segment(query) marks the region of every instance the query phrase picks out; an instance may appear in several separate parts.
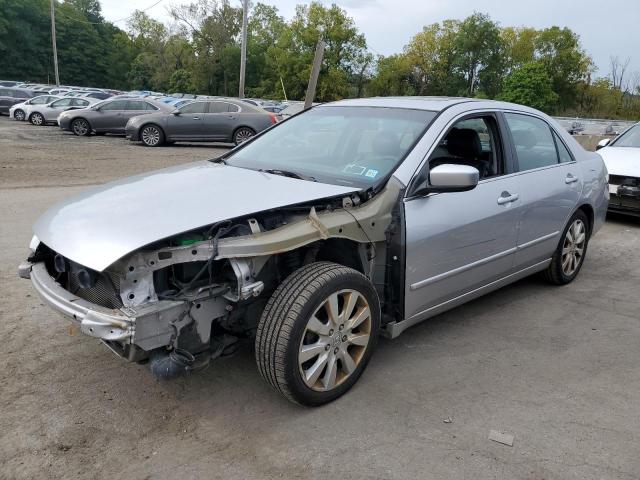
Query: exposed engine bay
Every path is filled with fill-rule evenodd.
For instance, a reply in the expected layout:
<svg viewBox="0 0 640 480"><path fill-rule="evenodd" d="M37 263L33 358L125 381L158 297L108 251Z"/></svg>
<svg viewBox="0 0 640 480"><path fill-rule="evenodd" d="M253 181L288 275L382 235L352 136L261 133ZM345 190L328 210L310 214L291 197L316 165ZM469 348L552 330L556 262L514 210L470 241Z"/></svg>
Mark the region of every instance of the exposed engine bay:
<svg viewBox="0 0 640 480"><path fill-rule="evenodd" d="M382 191L367 198L357 194L277 209L246 217L219 222L150 244L120 259L102 271L92 270L65 257L39 242L28 260L32 281L42 296L54 296L53 289L61 287L69 304L58 309L80 322L81 332L100 339L118 355L134 362L149 362L153 373L159 378L172 378L206 366L211 359L231 352L239 339L253 338L262 312L270 296L286 277L304 265L321 260L334 261L353 268L366 275L376 285L386 319L401 318L401 292L395 291L402 282L388 280L391 275L401 275L403 267L397 200L402 185L392 179ZM87 305L81 313L74 312L82 304ZM45 268L47 278L33 278L43 274Z"/></svg>

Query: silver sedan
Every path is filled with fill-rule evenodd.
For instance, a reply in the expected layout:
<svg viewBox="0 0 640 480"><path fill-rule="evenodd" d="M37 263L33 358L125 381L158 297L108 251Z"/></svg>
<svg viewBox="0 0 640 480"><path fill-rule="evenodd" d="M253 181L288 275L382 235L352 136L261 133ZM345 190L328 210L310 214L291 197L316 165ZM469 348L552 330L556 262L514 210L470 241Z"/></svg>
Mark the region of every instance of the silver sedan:
<svg viewBox="0 0 640 480"><path fill-rule="evenodd" d="M381 98L349 100L318 106L281 123L213 161L193 163L129 178L98 187L52 207L35 224L30 257L18 270L51 307L79 324L81 332L104 341L113 351L130 361L148 361L153 375L167 379L198 370L231 349L238 338L254 338L258 372L277 392L302 405L321 405L347 392L364 372L380 334L395 338L412 325L529 275L540 273L554 285L570 284L582 270L590 239L604 223L609 197L604 161L598 154L587 152L551 118L533 109L507 103L449 98Z"/></svg>

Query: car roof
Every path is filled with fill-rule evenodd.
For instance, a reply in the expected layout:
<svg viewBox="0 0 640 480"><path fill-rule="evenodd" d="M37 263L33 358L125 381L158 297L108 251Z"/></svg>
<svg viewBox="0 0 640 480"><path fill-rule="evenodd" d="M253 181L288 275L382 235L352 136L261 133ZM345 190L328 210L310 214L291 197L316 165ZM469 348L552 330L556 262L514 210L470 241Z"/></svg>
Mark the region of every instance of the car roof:
<svg viewBox="0 0 640 480"><path fill-rule="evenodd" d="M457 97L431 97L407 96L405 97L377 97L342 100L325 105L332 106L359 106L382 107L408 108L435 111L440 111L457 104L467 102L474 102L479 100L469 98Z"/></svg>

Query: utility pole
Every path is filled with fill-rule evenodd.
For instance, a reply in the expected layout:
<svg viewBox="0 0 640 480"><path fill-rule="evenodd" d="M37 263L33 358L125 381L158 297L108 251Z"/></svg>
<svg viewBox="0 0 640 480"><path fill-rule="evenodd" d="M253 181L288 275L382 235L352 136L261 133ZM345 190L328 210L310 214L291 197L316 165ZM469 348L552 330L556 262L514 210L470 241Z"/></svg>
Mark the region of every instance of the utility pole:
<svg viewBox="0 0 640 480"><path fill-rule="evenodd" d="M246 61L247 41L247 34L248 12L248 0L243 0L243 7L242 30L241 58L240 68L239 91L239 98L244 98L245 88Z"/></svg>
<svg viewBox="0 0 640 480"><path fill-rule="evenodd" d="M308 86L305 99L304 109L307 109L311 107L315 97L315 93L316 89L325 47L325 43L323 40L319 40L317 44Z"/></svg>
<svg viewBox="0 0 640 480"><path fill-rule="evenodd" d="M56 37L55 14L55 0L50 0L51 10L51 29L53 50L54 68L56 86L60 86L59 78L58 63L57 50Z"/></svg>

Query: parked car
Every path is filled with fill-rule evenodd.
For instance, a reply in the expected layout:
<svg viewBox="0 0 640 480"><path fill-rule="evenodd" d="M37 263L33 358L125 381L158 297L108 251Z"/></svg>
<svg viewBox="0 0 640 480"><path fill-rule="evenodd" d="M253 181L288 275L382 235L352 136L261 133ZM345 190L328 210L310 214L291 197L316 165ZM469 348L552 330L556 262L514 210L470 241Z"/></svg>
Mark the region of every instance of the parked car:
<svg viewBox="0 0 640 480"><path fill-rule="evenodd" d="M47 104L35 106L27 118L33 125L40 126L52 123L56 125L59 114L68 110L81 109L86 108L99 100L88 98L64 97Z"/></svg>
<svg viewBox="0 0 640 480"><path fill-rule="evenodd" d="M76 196L51 208L35 223L30 256L18 269L49 305L79 324L81 332L103 340L113 351L130 361L148 360L153 374L166 379L196 370L229 348L235 337L255 336L255 352L259 373L277 391L299 404L318 405L334 400L353 386L366 367L380 333L395 338L411 325L539 271L554 285L570 284L580 272L591 236L603 226L609 197L604 163L598 154L587 152L551 118L530 108L499 102L425 97L347 100L319 106L279 124L214 161L191 163L112 182Z"/></svg>
<svg viewBox="0 0 640 480"><path fill-rule="evenodd" d="M60 98L54 95L50 95L40 95L20 103L14 104L9 110L9 116L18 121L23 121L27 119L33 109L52 102Z"/></svg>
<svg viewBox="0 0 640 480"><path fill-rule="evenodd" d="M609 186L611 197L609 207L611 211L629 215L640 216L640 122L626 130L614 140L604 139L598 145L598 152L604 160L609 174Z"/></svg>
<svg viewBox="0 0 640 480"><path fill-rule="evenodd" d="M0 114L8 115L10 107L17 103L21 103L28 99L32 98L38 94L30 90L18 88L14 88L0 87Z"/></svg>
<svg viewBox="0 0 640 480"><path fill-rule="evenodd" d="M21 82L13 81L0 80L0 87L16 87Z"/></svg>
<svg viewBox="0 0 640 480"><path fill-rule="evenodd" d="M243 142L276 123L275 115L253 106L234 99L218 99L214 100L195 100L185 104L170 112L160 112L142 117L133 117L125 127L127 138L133 141L140 141L147 146L160 146L166 142L185 141L213 141L239 144Z"/></svg>
<svg viewBox="0 0 640 480"><path fill-rule="evenodd" d="M83 94L82 97L93 98L100 100L104 100L109 98L113 96L112 94L100 91L90 91L90 92Z"/></svg>
<svg viewBox="0 0 640 480"><path fill-rule="evenodd" d="M295 102L297 103L292 103L288 105L282 110L278 113L278 117L283 120L288 118L303 111L304 109L304 102Z"/></svg>
<svg viewBox="0 0 640 480"><path fill-rule="evenodd" d="M150 99L132 98L126 99L107 100L96 104L89 108L67 111L60 114L58 118L58 123L61 129L71 131L77 135L89 135L93 132L97 134L111 133L124 134L126 122L135 116L163 111L168 112L172 111L173 107Z"/></svg>

